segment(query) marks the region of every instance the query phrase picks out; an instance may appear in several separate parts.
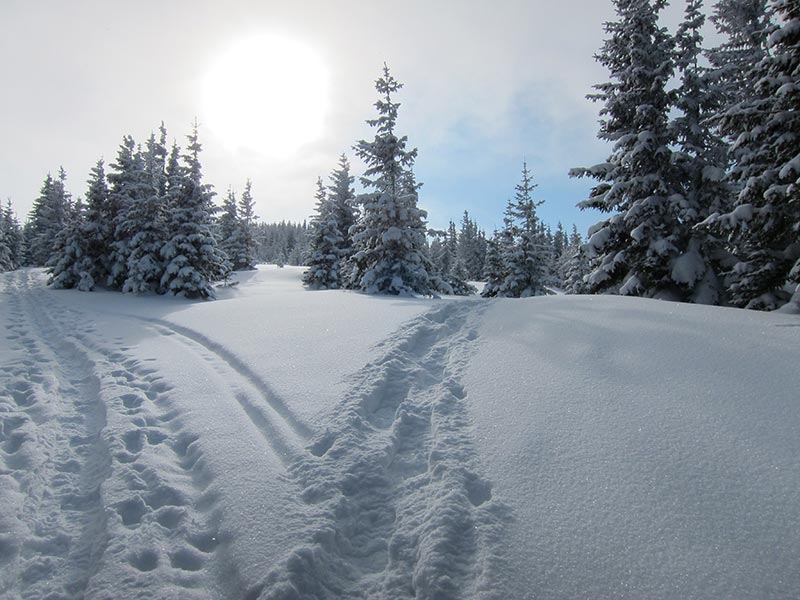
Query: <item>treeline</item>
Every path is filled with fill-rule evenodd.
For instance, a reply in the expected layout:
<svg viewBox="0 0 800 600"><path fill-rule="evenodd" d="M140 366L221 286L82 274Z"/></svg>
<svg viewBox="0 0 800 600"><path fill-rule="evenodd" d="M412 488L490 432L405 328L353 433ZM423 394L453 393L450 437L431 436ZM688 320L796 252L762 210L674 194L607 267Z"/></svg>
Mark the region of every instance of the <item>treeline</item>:
<svg viewBox="0 0 800 600"><path fill-rule="evenodd" d="M65 173L61 171L58 178L47 177L24 229L29 264L48 267L51 285L60 288L77 288L88 292L98 286L134 293L150 292L182 294L188 297L214 298L213 282L222 279L234 268L250 268L254 262L253 216L249 182L238 205L228 194L221 218L216 220L211 186L203 183L197 125L193 126L185 152L175 143L167 148L167 132L162 123L158 136L151 134L143 147L125 135L107 176L103 160L99 160L91 172L85 197L73 202L65 187Z"/></svg>
<svg viewBox="0 0 800 600"><path fill-rule="evenodd" d="M445 231L427 229L427 213L418 207L420 185L412 172L418 150L407 148L407 136L397 136L396 125L399 105L392 96L402 87L384 65L383 76L376 81L378 116L366 122L377 130L374 139L357 141L353 149L367 167L360 181L368 192L357 196L352 186L354 180L347 157L342 154L326 185L320 177L317 182L316 210L309 223L309 256L303 282L312 289L355 289L371 293L403 294L472 294L477 290L468 282L490 280L484 295L522 296L546 293L547 286L562 287L576 277L573 266L582 260L576 251L582 240L573 225L573 236L567 236L560 223L555 233L539 221L535 212L536 203L529 197L533 186L526 165L523 170L524 190L515 203L509 203L504 229L489 240L465 210L459 231L452 220Z"/></svg>
<svg viewBox="0 0 800 600"><path fill-rule="evenodd" d="M704 47L701 31L706 19L701 0L687 0L684 20L673 35L658 24L665 0L614 0L618 19L605 25L608 37L596 59L611 72L610 80L596 86L597 93L589 98L602 104L599 138L614 144L606 163L572 170L571 176L596 178L597 184L580 207L602 210L610 215L592 227L583 252L589 264L583 282L586 292L623 294L771 310L795 297L800 304L800 89L800 4L795 0L719 0L709 16L724 41L713 49Z"/></svg>

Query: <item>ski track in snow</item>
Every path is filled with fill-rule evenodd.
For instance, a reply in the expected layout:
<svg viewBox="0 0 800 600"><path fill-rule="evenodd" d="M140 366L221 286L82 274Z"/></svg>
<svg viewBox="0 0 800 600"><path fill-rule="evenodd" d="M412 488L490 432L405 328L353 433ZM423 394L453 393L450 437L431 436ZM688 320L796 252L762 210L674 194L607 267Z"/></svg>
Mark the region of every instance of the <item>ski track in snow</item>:
<svg viewBox="0 0 800 600"><path fill-rule="evenodd" d="M121 339L113 349L96 341L102 337L81 315L38 294L34 273L23 271L4 278L3 301L8 303L9 320L5 331L16 359L2 372L4 392L0 398L0 501L4 507L0 519L0 596L12 598L117 598L121 589L144 598L190 598L233 597L234 591L219 571L216 496L208 487L211 482L194 435L185 431L179 414L169 402L170 384L159 376L156 367L129 357Z"/></svg>
<svg viewBox="0 0 800 600"><path fill-rule="evenodd" d="M192 329L161 320L128 315L129 317L145 322L161 335L173 337L202 359L228 383L231 392L250 420L274 451L276 455L285 465L300 459L304 453L303 447L305 440L311 436L311 429L296 416L291 411L269 386L242 361L228 350Z"/></svg>
<svg viewBox="0 0 800 600"><path fill-rule="evenodd" d="M214 486L213 457L203 457L200 435L188 430L177 404L170 400L171 385L159 372L157 364L133 355L124 338L106 339L87 316L40 292L42 273L23 271L3 278L0 293L8 304L6 331L15 360L2 372L4 391L0 399L0 503L11 508L0 513L0 596L12 598L116 598L123 589L127 598L241 598L243 581L225 553L220 500ZM500 598L503 558L499 538L510 517L506 506L492 497L492 484L479 476L461 377L473 352L486 302L446 301L406 325L375 348L379 357L354 376L350 392L332 413L327 429L312 438L310 429L264 381L235 354L195 330L158 319L122 314L187 349L200 369L211 369L228 388L231 407L240 407L297 484L299 494L288 502L287 517L304 525L305 542L247 592L246 598Z"/></svg>
<svg viewBox="0 0 800 600"><path fill-rule="evenodd" d="M303 503L296 518L309 522L307 545L296 549L247 596L265 599L313 598L501 598L497 580L503 570L499 536L509 517L507 507L492 498L492 485L477 474L477 458L472 445L470 424L465 404L466 393L459 380L475 347L479 320L488 302L450 301L413 320L377 347L382 357L364 367L355 377L351 391L333 414L330 427L311 442L309 455L289 468L301 488Z"/></svg>

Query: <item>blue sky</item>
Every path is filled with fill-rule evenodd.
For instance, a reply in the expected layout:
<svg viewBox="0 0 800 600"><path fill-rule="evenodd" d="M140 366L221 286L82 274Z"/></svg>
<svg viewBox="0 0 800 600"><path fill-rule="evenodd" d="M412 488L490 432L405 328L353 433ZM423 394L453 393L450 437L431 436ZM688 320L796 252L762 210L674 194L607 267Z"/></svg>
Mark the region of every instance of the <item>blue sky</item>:
<svg viewBox="0 0 800 600"><path fill-rule="evenodd" d="M69 188L76 195L85 193L85 181L97 157L112 161L124 133L141 142L164 120L171 136L182 144L195 116L200 120L205 177L222 194L230 184L240 191L247 177L252 179L257 211L263 221L300 220L312 214L316 176L326 177L343 151L353 159L352 144L373 133L363 120L374 116L374 83L385 60L402 83L399 129L419 151L416 172L423 185L420 201L433 227L442 227L467 209L488 232L501 224L503 210L519 179L523 158L533 173L539 198L545 200L539 214L550 225L577 223L583 233L599 216L578 211L575 204L585 197L592 182L569 180L568 168L602 162L609 150L596 139L598 107L584 98L607 75L592 57L603 42L603 22L614 17L611 0L502 0L494 3L472 0L391 2L356 0L290 2L234 0L225 3L196 1L110 3L97 0L55 1L4 0L0 5L0 53L6 58L0 64L4 93L0 95L0 198L10 197L21 215L27 214L47 172L66 168ZM225 134L208 126L202 85L216 59L247 36L275 34L304 45L324 64L327 76L313 84L325 117L318 137L289 152L269 155L228 143ZM267 87L266 67L255 61L247 71ZM684 5L675 1L666 22L676 23ZM232 97L245 87L231 84Z"/></svg>

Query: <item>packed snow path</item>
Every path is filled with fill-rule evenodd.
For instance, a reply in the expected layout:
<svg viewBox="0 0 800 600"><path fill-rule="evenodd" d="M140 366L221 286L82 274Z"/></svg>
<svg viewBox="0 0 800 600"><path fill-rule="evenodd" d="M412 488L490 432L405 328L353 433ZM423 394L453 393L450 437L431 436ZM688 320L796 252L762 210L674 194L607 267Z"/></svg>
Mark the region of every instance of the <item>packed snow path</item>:
<svg viewBox="0 0 800 600"><path fill-rule="evenodd" d="M4 527L10 533L2 538L2 593L21 598L69 597L113 598L133 590L143 597L206 597L226 587L224 577L215 577L215 552L220 538L215 528L214 496L204 493L207 481L193 436L183 431L176 411L169 404L170 387L151 365L129 358L122 343L110 349L96 342L98 331L79 316L31 291L32 273L21 272L5 280L4 299L11 308L6 329L11 345L11 368L5 371L2 423Z"/></svg>
<svg viewBox="0 0 800 600"><path fill-rule="evenodd" d="M229 349L189 327L141 314L91 314L59 303L58 295L44 291L41 271L23 271L3 277L9 369L4 370L2 418L2 499L10 509L2 514L2 594L17 598L72 597L220 597L464 597L489 592L499 551L493 546L505 509L491 499L491 485L477 474L460 380L477 338L477 323L486 303L444 303L404 326L376 349L383 357L366 365L351 381L351 389L318 436L249 365ZM211 418L201 410L211 403L215 417L234 418L229 436L206 432ZM240 481L255 476L264 478L255 486ZM274 497L258 502L265 489Z"/></svg>
<svg viewBox="0 0 800 600"><path fill-rule="evenodd" d="M350 393L332 415L329 427L311 443L311 455L291 466L292 476L301 483L304 504L297 519L308 523L307 544L295 549L282 565L269 574L259 598L457 598L500 597L496 579L501 562L497 539L507 510L492 499L491 484L478 474L461 380L476 342L479 317L488 304L480 302L449 302L414 320L378 347L382 355L354 377Z"/></svg>

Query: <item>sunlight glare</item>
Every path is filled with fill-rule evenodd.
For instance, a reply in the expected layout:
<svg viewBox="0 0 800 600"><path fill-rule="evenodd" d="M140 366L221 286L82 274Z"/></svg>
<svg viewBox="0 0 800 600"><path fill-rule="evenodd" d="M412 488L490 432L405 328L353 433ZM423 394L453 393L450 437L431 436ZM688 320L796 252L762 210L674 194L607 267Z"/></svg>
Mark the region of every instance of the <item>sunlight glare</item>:
<svg viewBox="0 0 800 600"><path fill-rule="evenodd" d="M213 63L203 83L203 105L206 122L230 149L246 148L268 156L282 157L292 153L322 135L327 106L328 71L320 59L308 46L289 38L272 35L263 35L242 40L232 46Z"/></svg>

